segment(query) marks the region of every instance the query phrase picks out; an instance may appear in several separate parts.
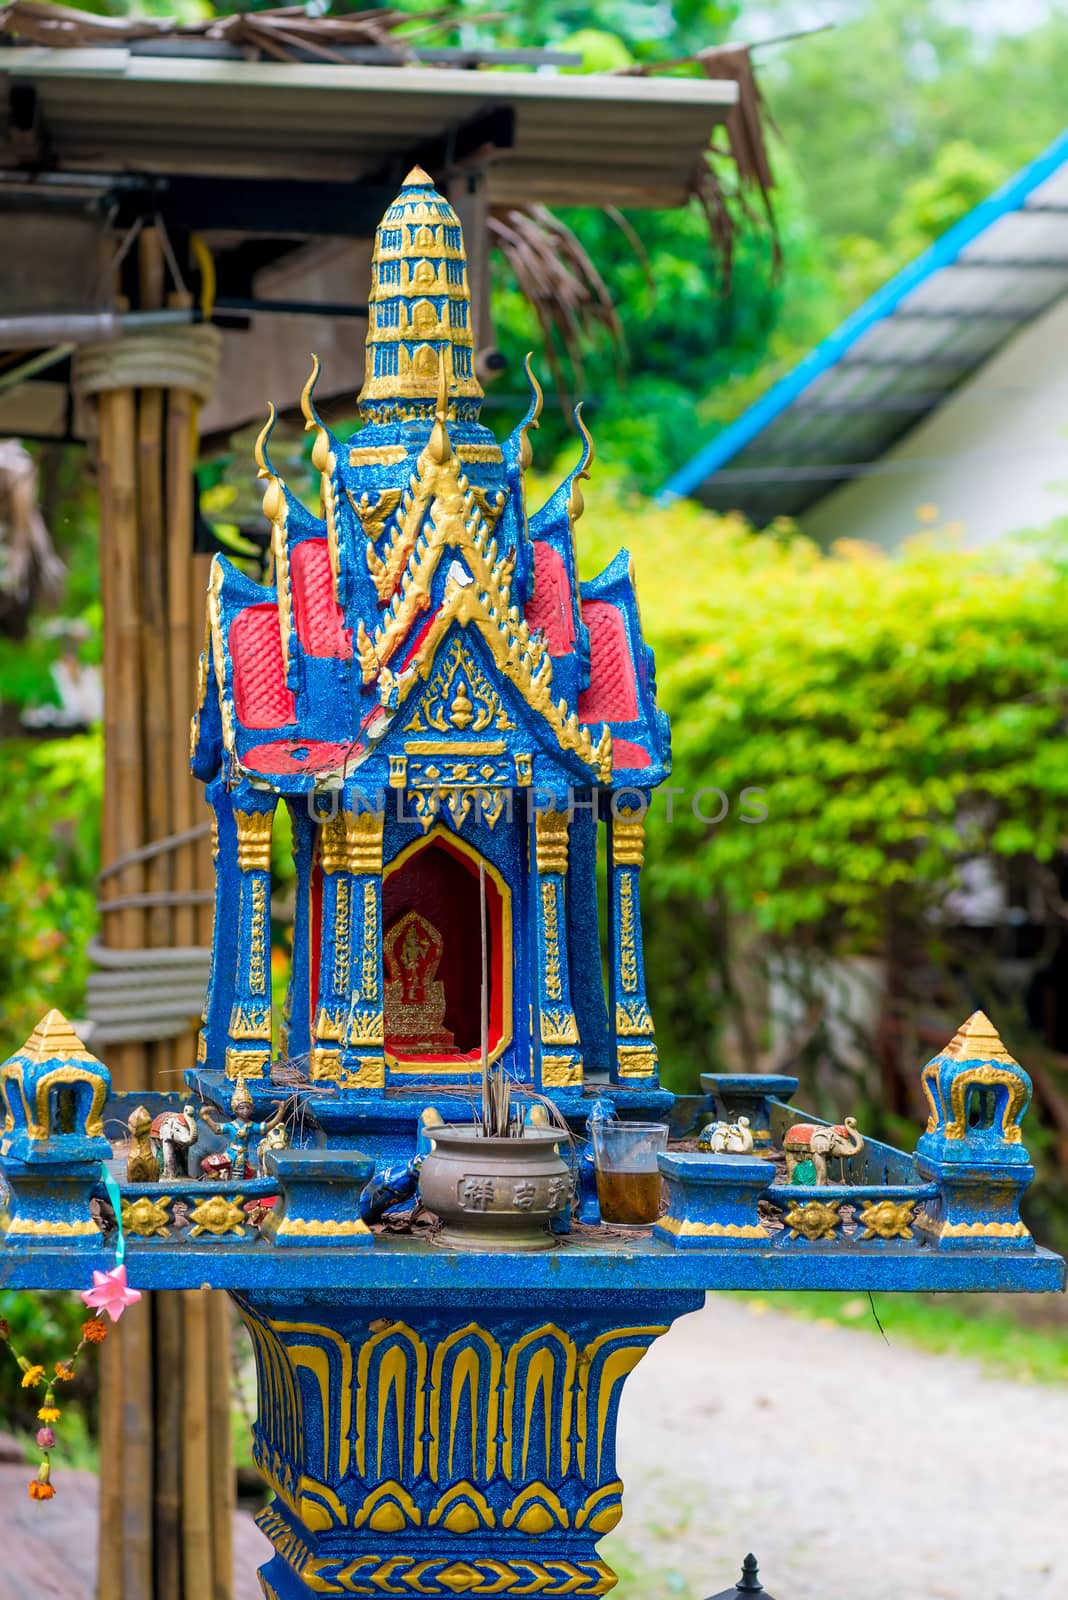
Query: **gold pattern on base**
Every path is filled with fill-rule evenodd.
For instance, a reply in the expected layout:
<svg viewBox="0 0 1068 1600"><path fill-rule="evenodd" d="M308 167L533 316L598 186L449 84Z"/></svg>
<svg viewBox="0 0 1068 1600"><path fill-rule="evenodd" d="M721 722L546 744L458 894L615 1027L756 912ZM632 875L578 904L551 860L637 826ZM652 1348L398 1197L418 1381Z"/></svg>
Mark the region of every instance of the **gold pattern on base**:
<svg viewBox="0 0 1068 1600"><path fill-rule="evenodd" d="M655 1076L657 1067L657 1056L655 1048L651 1045L645 1046L627 1046L619 1045L617 1049L618 1076L622 1079L642 1078Z"/></svg>
<svg viewBox="0 0 1068 1600"><path fill-rule="evenodd" d="M837 1204L815 1201L802 1204L793 1202L784 1215L784 1225L789 1229L791 1238L803 1237L811 1242L834 1238L841 1221L840 1209Z"/></svg>
<svg viewBox="0 0 1068 1600"><path fill-rule="evenodd" d="M696 1237L749 1239L767 1241L769 1236L766 1230L758 1224L727 1224L715 1222L709 1223L680 1219L668 1214L657 1219L656 1227L677 1237Z"/></svg>
<svg viewBox="0 0 1068 1600"><path fill-rule="evenodd" d="M969 1223L961 1222L944 1222L940 1224L933 1224L918 1218L915 1225L942 1238L979 1238L1004 1239L1008 1238L1031 1239L1031 1233L1020 1219L1012 1223L978 1221Z"/></svg>
<svg viewBox="0 0 1068 1600"><path fill-rule="evenodd" d="M277 1230L276 1237L285 1235L301 1237L334 1236L353 1236L370 1234L370 1230L361 1219L340 1219L336 1220L314 1219L303 1219L284 1217Z"/></svg>
<svg viewBox="0 0 1068 1600"><path fill-rule="evenodd" d="M131 1203L123 1199L121 1207L123 1229L125 1233L142 1237L167 1236L171 1219L169 1213L171 1196L164 1196L155 1201L149 1197L140 1197Z"/></svg>
<svg viewBox="0 0 1068 1600"><path fill-rule="evenodd" d="M912 1226L916 1202L907 1201L899 1203L887 1200L876 1202L869 1201L860 1211L857 1219L858 1227L863 1230L859 1236L863 1240L878 1237L884 1239L902 1238L908 1240L914 1237Z"/></svg>
<svg viewBox="0 0 1068 1600"><path fill-rule="evenodd" d="M385 1088L386 1078L386 1064L384 1055L361 1057L357 1067L342 1066L340 1080L341 1086L348 1089L372 1090Z"/></svg>
<svg viewBox="0 0 1068 1600"><path fill-rule="evenodd" d="M309 1076L314 1081L339 1080L341 1073L341 1049L315 1046L310 1053Z"/></svg>
<svg viewBox="0 0 1068 1600"><path fill-rule="evenodd" d="M243 1237L245 1233L245 1214L242 1208L243 1196L239 1195L230 1200L225 1196L217 1194L201 1202L190 1211L190 1237L196 1237L206 1232L216 1236L221 1236L231 1232Z"/></svg>
<svg viewBox="0 0 1068 1600"><path fill-rule="evenodd" d="M575 1087L581 1086L583 1081L582 1061L568 1056L543 1055L541 1065L543 1086L550 1088Z"/></svg>
<svg viewBox="0 0 1068 1600"><path fill-rule="evenodd" d="M67 1222L55 1220L36 1220L17 1217L10 1221L6 1229L6 1236L31 1236L65 1238L99 1236L100 1230L92 1220Z"/></svg>
<svg viewBox="0 0 1068 1600"><path fill-rule="evenodd" d="M251 1078L257 1079L268 1075L271 1062L271 1053L269 1049L259 1050L230 1048L225 1051L225 1072L228 1079Z"/></svg>

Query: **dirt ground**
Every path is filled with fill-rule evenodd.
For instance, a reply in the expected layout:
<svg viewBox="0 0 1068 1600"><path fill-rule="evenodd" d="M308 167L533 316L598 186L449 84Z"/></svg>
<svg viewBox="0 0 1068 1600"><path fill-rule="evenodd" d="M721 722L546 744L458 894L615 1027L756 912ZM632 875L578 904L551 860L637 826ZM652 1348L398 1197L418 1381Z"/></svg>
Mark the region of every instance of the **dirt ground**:
<svg viewBox="0 0 1068 1600"><path fill-rule="evenodd" d="M735 1582L745 1552L755 1550L769 1595L778 1600L1068 1600L1068 1390L991 1379L971 1362L930 1355L856 1331L789 1318L742 1300L711 1298L705 1309L679 1321L626 1382L620 1420L619 1469L626 1486L624 1523L602 1545L602 1554L621 1574L617 1600L702 1600ZM86 1474L58 1471L60 1498L47 1507L28 1501L26 1467L0 1464L0 1507L5 1539L2 1600L94 1600L96 1480ZM268 1556L268 1545L247 1516L239 1516L235 1539L238 1571L234 1600L262 1600L254 1569Z"/></svg>
<svg viewBox="0 0 1068 1600"><path fill-rule="evenodd" d="M619 1600L655 1600L677 1594L700 1600L734 1583L746 1551L757 1552L762 1580L775 1600L1067 1600L1068 1585L1068 1390L1000 1381L970 1362L928 1354L856 1331L789 1318L744 1301L711 1297L704 1310L683 1318L656 1344L627 1382L620 1417L618 1467L626 1487L623 1524L602 1544L602 1554L620 1573Z"/></svg>

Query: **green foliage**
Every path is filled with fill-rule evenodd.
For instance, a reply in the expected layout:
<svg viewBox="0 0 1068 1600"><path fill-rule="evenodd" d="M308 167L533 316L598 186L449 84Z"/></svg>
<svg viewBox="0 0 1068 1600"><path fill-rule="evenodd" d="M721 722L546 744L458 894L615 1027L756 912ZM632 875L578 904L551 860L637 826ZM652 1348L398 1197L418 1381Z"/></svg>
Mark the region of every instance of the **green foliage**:
<svg viewBox="0 0 1068 1600"><path fill-rule="evenodd" d="M94 881L99 859L99 807L102 775L100 737L95 734L39 743L27 740L0 742L0 876L3 882L3 915L0 919L0 992L4 1000L0 1042L0 1059L18 1047L48 1007L57 1006L74 1016L81 1005L87 973L87 947L96 923Z"/></svg>
<svg viewBox="0 0 1068 1600"><path fill-rule="evenodd" d="M594 482L578 541L588 575L624 544L634 555L645 627L657 653L660 700L673 722L675 800L670 820L663 794L655 799L650 821L646 953L667 1059L676 1063L676 1087L693 1087L697 1071L714 1065L722 1026L746 1021L735 968L740 957L806 951L813 962L897 950L897 958L921 960L946 938L936 916L967 860L984 855L1020 871L1037 871L1057 855L1068 832L1068 665L1059 644L1068 592L1068 572L1044 559L1040 548L1003 556L919 543L894 560L863 544L841 546L829 556L787 529L755 539L742 522L680 504L656 510ZM694 817L690 798L712 787L724 792L731 809L717 826ZM766 821L746 823L743 791L761 789ZM710 794L701 808L713 817L721 803Z"/></svg>

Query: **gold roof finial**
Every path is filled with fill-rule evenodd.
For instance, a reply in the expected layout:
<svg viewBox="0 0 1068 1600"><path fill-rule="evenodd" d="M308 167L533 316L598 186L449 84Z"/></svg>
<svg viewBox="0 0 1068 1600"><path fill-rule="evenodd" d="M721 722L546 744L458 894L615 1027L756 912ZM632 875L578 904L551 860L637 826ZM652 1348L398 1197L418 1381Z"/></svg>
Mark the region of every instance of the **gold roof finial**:
<svg viewBox="0 0 1068 1600"><path fill-rule="evenodd" d="M950 1042L941 1053L943 1057L960 1061L995 1061L1019 1066L1005 1046L993 1024L982 1010L977 1010L963 1023Z"/></svg>
<svg viewBox="0 0 1068 1600"><path fill-rule="evenodd" d="M415 166L376 230L369 301L364 381L358 403L367 422L435 418L441 357L447 360L449 411L453 419L476 420L483 392L475 372L473 328L466 256L459 218L447 199L437 192L423 168Z"/></svg>

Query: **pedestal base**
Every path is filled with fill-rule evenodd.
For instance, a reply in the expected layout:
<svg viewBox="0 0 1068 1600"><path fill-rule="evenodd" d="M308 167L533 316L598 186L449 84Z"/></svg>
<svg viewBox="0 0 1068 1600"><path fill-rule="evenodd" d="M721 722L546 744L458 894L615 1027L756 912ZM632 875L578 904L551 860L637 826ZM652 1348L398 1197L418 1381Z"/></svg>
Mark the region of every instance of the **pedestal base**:
<svg viewBox="0 0 1068 1600"><path fill-rule="evenodd" d="M260 1574L267 1600L299 1600L325 1595L469 1597L599 1595L615 1584L614 1573L596 1556L597 1541L620 1521L622 1486L615 1469L615 1426L623 1382L656 1337L678 1316L703 1304L700 1292L615 1295L599 1290L533 1296L515 1289L477 1296L457 1286L457 1293L239 1296L237 1300L256 1353L260 1413L254 1432L254 1457L275 1490L276 1500L257 1519L277 1552Z"/></svg>

